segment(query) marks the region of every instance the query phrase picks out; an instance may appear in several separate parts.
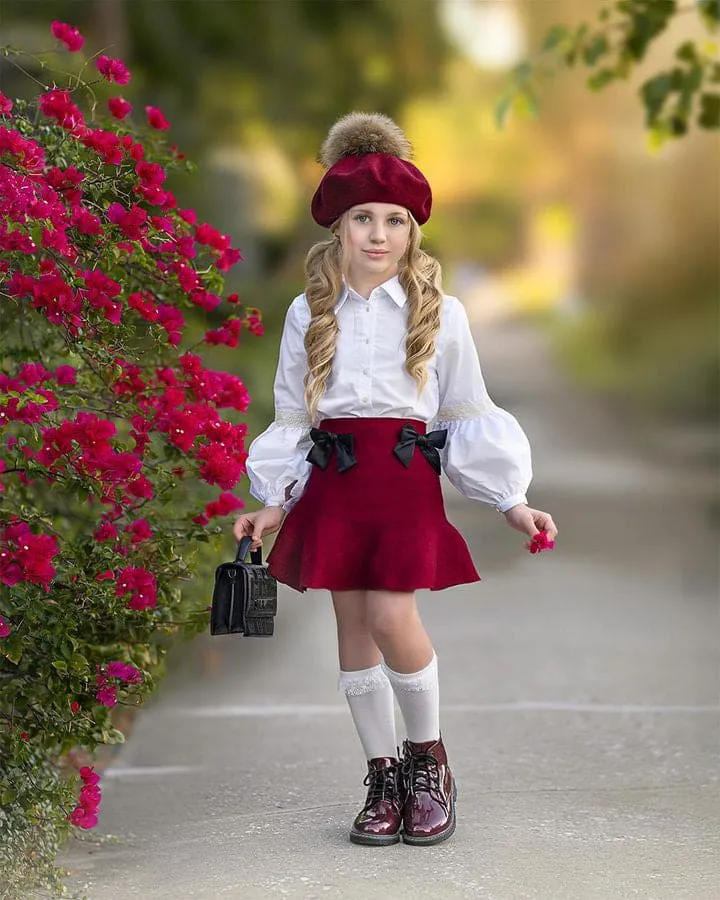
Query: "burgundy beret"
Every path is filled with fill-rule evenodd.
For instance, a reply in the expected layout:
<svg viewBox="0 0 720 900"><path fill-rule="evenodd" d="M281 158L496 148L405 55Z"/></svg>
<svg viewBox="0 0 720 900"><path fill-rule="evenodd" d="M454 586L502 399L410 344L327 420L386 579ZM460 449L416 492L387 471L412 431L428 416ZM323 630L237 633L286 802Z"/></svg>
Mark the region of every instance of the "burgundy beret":
<svg viewBox="0 0 720 900"><path fill-rule="evenodd" d="M325 173L312 199L311 210L314 220L323 227L329 227L347 210L356 205L366 202L379 202L396 204L409 210L420 226L429 219L432 203L432 195L430 185L420 170L411 163L393 155L382 153L371 153L362 155L350 155L342 158Z"/></svg>

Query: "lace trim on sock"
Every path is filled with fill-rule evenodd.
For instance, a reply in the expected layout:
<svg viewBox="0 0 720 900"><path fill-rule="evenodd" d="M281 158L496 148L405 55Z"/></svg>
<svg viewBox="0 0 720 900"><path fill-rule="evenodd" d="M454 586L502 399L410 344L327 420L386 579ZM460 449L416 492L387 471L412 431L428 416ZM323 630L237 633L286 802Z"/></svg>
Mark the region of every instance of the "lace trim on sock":
<svg viewBox="0 0 720 900"><path fill-rule="evenodd" d="M434 655L432 661L423 669L415 673L398 673L392 670L383 662L381 665L392 685L396 685L406 691L413 692L422 692L430 690L437 682L437 657Z"/></svg>
<svg viewBox="0 0 720 900"><path fill-rule="evenodd" d="M380 665L368 669L348 672L340 670L338 689L342 691L348 696L358 696L380 690L390 686L387 676Z"/></svg>

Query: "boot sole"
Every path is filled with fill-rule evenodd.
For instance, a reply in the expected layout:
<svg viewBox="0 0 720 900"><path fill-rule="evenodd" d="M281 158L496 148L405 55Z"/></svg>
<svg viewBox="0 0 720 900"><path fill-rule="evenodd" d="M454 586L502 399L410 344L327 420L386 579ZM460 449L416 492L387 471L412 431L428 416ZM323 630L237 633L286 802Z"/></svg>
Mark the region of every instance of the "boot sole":
<svg viewBox="0 0 720 900"><path fill-rule="evenodd" d="M436 844L441 842L452 836L456 828L456 813L455 808L457 793L456 785L453 781L453 804L451 821L448 826L444 831L434 835L425 837L409 835L403 831L402 838L403 842L410 845L425 846Z"/></svg>
<svg viewBox="0 0 720 900"><path fill-rule="evenodd" d="M399 833L388 835L368 835L351 831L349 835L350 841L358 845L371 846L386 846L399 843L400 839Z"/></svg>

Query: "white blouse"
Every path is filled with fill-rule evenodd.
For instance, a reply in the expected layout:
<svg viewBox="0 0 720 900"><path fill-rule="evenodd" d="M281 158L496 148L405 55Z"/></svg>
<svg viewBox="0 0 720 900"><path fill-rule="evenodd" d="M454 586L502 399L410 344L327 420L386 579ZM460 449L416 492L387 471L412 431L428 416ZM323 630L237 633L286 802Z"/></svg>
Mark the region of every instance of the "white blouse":
<svg viewBox="0 0 720 900"><path fill-rule="evenodd" d="M282 505L289 510L302 494L312 467L305 459L312 445L308 430L324 418L353 417L383 417L414 418L448 430L446 445L440 452L444 473L463 496L490 504L502 512L525 500L532 476L530 442L514 416L497 406L488 396L465 309L457 298L445 295L434 357L428 361L428 381L419 397L415 380L406 372L403 364L408 311L406 296L397 276L374 289L367 300L346 286L334 309L340 329L331 374L315 420L311 422L303 401L303 381L307 366L304 338L310 319L310 309L303 293L294 299L286 314L274 387L275 419L250 445L247 462L251 494L266 505ZM286 488L295 483L287 501Z"/></svg>

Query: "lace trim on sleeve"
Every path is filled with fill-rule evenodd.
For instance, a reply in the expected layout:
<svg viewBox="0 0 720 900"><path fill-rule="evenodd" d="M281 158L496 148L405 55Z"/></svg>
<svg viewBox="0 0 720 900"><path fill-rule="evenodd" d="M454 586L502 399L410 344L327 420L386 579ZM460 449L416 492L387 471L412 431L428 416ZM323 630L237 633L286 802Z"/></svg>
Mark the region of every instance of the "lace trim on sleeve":
<svg viewBox="0 0 720 900"><path fill-rule="evenodd" d="M451 406L440 407L434 421L443 422L447 422L472 419L483 415L493 410L496 406L489 397L481 401L472 401Z"/></svg>
<svg viewBox="0 0 720 900"><path fill-rule="evenodd" d="M290 410L276 410L275 417L275 421L278 425L297 428L301 429L304 428L310 429L312 423L307 412L294 411Z"/></svg>

